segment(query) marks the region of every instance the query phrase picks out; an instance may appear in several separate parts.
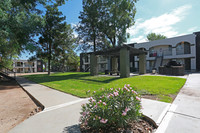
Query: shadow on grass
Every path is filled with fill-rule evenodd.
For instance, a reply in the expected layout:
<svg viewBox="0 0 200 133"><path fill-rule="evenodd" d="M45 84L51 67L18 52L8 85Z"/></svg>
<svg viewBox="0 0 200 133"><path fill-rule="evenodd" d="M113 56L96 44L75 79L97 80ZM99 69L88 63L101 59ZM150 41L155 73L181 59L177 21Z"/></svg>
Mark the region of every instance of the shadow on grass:
<svg viewBox="0 0 200 133"><path fill-rule="evenodd" d="M50 76L46 75L48 74L36 75L32 75L24 76L22 77L28 78L28 79L38 83L42 83L55 81L70 80L81 80L85 82L86 82L90 81L88 82L104 83L108 83L112 81L117 80L120 78L118 77L109 77L111 78L104 77L106 78L100 77L102 79L100 79L95 76L93 77L89 75L91 74L80 74L76 73L78 74L74 74L60 75L54 75L54 74Z"/></svg>

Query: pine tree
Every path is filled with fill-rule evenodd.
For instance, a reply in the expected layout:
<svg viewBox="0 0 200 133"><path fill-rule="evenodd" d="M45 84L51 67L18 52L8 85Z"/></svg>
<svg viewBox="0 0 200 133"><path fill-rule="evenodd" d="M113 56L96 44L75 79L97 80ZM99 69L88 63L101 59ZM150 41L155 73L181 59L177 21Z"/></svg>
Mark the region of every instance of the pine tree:
<svg viewBox="0 0 200 133"><path fill-rule="evenodd" d="M66 22L63 21L67 18L58 10L58 4L54 3L56 4L51 5L47 5L46 8L46 13L44 17L45 21L44 26L42 29L41 36L39 39L39 43L41 44L41 48L43 53L46 53L46 56L48 60L48 75L50 75L51 64L52 56L55 52L57 47L58 47L58 44L56 43L56 39L59 38L64 31L65 30Z"/></svg>

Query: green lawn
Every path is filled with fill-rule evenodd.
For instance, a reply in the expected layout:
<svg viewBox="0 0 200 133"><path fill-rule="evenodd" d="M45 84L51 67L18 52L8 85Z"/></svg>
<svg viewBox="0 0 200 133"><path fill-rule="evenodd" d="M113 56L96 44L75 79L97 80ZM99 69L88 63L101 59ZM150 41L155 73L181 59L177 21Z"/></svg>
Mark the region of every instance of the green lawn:
<svg viewBox="0 0 200 133"><path fill-rule="evenodd" d="M23 76L37 83L39 83L52 88L63 91L70 94L81 97L87 97L86 92L86 91L90 90L91 91L100 91L100 88L120 88L124 86L125 84L129 84L133 87L135 87L135 90L141 94L142 95L152 95L157 97L160 101L171 102L172 102L172 98L169 96L174 95L176 95L184 84L186 80L186 79L172 77L156 76L135 76L128 78L107 77L99 76L90 76L89 73L77 72L69 72L65 73L55 73L50 76L46 74L38 75L33 75Z"/></svg>

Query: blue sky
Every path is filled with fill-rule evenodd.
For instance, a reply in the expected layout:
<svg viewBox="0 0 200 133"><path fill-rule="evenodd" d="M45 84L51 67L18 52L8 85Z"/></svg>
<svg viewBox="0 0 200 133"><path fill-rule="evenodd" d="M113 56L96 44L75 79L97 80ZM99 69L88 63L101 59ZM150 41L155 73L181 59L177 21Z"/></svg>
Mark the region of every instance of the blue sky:
<svg viewBox="0 0 200 133"><path fill-rule="evenodd" d="M146 36L147 34L152 32L159 33L168 37L168 38L181 35L190 34L196 31L200 31L200 9L199 4L200 6L200 1L198 0L139 0L136 4L137 14L136 12L135 20L135 24L126 31L131 34L129 40L128 38L128 43L135 42L143 42L147 41ZM72 25L72 26L78 23L79 21L78 17L80 12L81 10L82 12L82 0L70 0L66 2L66 4L59 8L63 13L66 17L66 21L67 23ZM25 59L29 58L32 54L29 55L29 53L25 53L19 58L24 59Z"/></svg>

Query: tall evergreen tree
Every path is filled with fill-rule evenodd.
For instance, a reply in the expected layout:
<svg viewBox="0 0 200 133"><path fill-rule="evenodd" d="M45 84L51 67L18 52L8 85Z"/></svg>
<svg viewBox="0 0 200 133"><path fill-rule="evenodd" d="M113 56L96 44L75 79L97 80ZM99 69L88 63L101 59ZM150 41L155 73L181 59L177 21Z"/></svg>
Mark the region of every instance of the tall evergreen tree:
<svg viewBox="0 0 200 133"><path fill-rule="evenodd" d="M44 17L45 21L44 26L42 29L41 36L39 39L39 43L41 44L41 48L43 53L47 53L46 54L48 61L48 75L50 75L51 67L52 54L54 54L56 49L58 45L56 42L56 38L60 38L59 37L65 29L66 22L63 21L67 18L58 10L58 5L60 5L56 3L52 5L47 5L46 8L46 13Z"/></svg>
<svg viewBox="0 0 200 133"><path fill-rule="evenodd" d="M100 0L83 0L83 11L80 12L80 16L79 17L80 21L77 27L76 28L77 33L78 31L79 44L81 44L81 48L84 50L87 50L91 48L91 46L94 47L92 48L94 52L99 48L102 48L102 44L107 43L107 40L105 39L105 35L100 32L99 28L99 24L100 14L99 14L101 9L102 1Z"/></svg>
<svg viewBox="0 0 200 133"><path fill-rule="evenodd" d="M64 28L62 34L61 32L60 36L55 39L55 43L57 46L56 51L55 49L55 54L53 55L54 57L53 59L59 63L61 67L61 70L64 72L66 64L66 61L68 61L68 58L71 56L75 55L74 51L76 47L75 43L76 41L76 39L73 33L73 28L72 30L71 25L67 24L66 24Z"/></svg>

